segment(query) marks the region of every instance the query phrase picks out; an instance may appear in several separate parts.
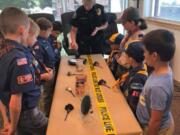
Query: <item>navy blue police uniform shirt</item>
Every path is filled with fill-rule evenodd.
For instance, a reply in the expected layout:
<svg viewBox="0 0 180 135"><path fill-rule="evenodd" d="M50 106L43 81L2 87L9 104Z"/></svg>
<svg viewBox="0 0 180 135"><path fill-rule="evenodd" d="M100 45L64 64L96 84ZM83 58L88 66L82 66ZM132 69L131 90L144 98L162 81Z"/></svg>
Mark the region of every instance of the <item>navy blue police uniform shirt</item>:
<svg viewBox="0 0 180 135"><path fill-rule="evenodd" d="M95 36L91 36L92 32L94 31L96 27L99 27L103 25L107 22L107 18L105 13L104 12L104 8L102 5L96 4L95 4L91 10L87 11L85 10L84 6L80 6L76 11L71 21L71 25L77 28L78 28L76 39L79 47L80 51L83 51L83 48L87 47L90 42L90 45L94 50L90 50L93 51L89 53L91 53L95 52L96 54L96 49L102 51L101 48L103 37L103 32L102 30L98 31L98 32ZM86 51L85 48L84 51Z"/></svg>
<svg viewBox="0 0 180 135"><path fill-rule="evenodd" d="M37 106L40 95L40 88L35 82L35 70L33 66L32 65L32 56L28 49L20 44L14 41L10 40L5 40L5 44L1 47L0 52L0 65L4 65L0 67L0 78L1 76L0 87L1 91L0 92L5 93L10 95L14 94L21 93L23 94L22 99L22 110L25 110L33 108ZM6 97L9 98L11 97Z"/></svg>
<svg viewBox="0 0 180 135"><path fill-rule="evenodd" d="M53 69L54 68L55 60L55 54L48 40L44 38L39 36L37 39L37 41L33 47L34 52L35 50L35 55L36 59L38 59L42 64L46 64L44 65L46 66Z"/></svg>

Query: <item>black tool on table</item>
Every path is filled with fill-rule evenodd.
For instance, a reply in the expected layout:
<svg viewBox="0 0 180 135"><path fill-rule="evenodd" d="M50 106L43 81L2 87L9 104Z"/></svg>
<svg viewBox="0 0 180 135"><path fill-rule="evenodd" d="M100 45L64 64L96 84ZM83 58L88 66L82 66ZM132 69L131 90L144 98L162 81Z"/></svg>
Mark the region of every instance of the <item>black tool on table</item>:
<svg viewBox="0 0 180 135"><path fill-rule="evenodd" d="M79 59L83 60L83 64L86 64L87 63L87 59L83 58L81 58L81 55L77 52L76 51L75 58L75 59Z"/></svg>
<svg viewBox="0 0 180 135"><path fill-rule="evenodd" d="M81 55L80 54L78 51L75 53L75 58L78 59L79 59Z"/></svg>
<svg viewBox="0 0 180 135"><path fill-rule="evenodd" d="M81 106L81 112L83 115L87 115L88 113L91 108L91 100L89 95L88 95L84 96L84 98L82 99Z"/></svg>
<svg viewBox="0 0 180 135"><path fill-rule="evenodd" d="M111 87L107 85L107 82L103 79L102 79L98 81L98 85L102 85L110 89Z"/></svg>
<svg viewBox="0 0 180 135"><path fill-rule="evenodd" d="M65 109L67 113L66 114L64 121L66 121L67 118L69 113L74 109L73 105L71 104L67 104L66 106L65 104Z"/></svg>
<svg viewBox="0 0 180 135"><path fill-rule="evenodd" d="M102 68L102 67L98 61L96 61L93 63L93 67L94 66L101 68Z"/></svg>
<svg viewBox="0 0 180 135"><path fill-rule="evenodd" d="M65 90L70 93L74 98L75 96L75 95L70 87L67 87Z"/></svg>

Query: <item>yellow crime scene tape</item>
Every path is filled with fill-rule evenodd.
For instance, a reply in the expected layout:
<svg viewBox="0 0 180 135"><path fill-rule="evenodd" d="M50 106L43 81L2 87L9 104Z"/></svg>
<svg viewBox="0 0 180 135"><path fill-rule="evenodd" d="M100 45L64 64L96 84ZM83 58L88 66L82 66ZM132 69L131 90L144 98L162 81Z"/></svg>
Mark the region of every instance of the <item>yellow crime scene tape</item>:
<svg viewBox="0 0 180 135"><path fill-rule="evenodd" d="M95 69L93 65L93 61L91 56L89 55L88 54L87 59L91 73L94 90L94 93L96 98L96 102L99 114L103 128L104 132L104 135L117 135L117 132L112 120L111 116L108 110L108 108L105 101L103 93L99 85L98 84L98 77Z"/></svg>

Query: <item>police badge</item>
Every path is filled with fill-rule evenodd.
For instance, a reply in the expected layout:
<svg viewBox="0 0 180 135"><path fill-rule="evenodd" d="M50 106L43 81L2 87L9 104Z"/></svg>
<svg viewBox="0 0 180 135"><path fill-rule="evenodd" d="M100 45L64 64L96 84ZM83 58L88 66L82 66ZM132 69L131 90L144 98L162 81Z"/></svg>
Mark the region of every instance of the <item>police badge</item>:
<svg viewBox="0 0 180 135"><path fill-rule="evenodd" d="M98 8L96 10L97 15L100 16L101 14L101 10L102 9Z"/></svg>

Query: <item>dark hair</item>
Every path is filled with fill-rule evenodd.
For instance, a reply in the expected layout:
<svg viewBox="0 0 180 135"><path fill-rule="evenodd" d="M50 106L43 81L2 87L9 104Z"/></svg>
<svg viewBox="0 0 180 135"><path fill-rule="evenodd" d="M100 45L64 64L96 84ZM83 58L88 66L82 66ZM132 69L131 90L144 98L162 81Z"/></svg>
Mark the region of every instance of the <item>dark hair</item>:
<svg viewBox="0 0 180 135"><path fill-rule="evenodd" d="M141 18L137 20L132 20L132 19L127 21L130 21L128 22L134 21L135 22L135 26L136 25L142 30L143 30L147 29L147 25L145 20Z"/></svg>
<svg viewBox="0 0 180 135"><path fill-rule="evenodd" d="M158 30L154 30L145 35L142 42L144 43L145 47L150 54L154 52L156 52L160 57L161 61L162 61L166 62L171 60L173 58L175 51L175 40L174 36L171 32L167 30L160 29Z"/></svg>
<svg viewBox="0 0 180 135"><path fill-rule="evenodd" d="M60 21L54 21L53 24L53 30L56 31L62 32L62 25Z"/></svg>
<svg viewBox="0 0 180 135"><path fill-rule="evenodd" d="M147 28L147 25L145 20L140 17L139 10L138 8L130 7L126 9L123 11L123 13L118 21L121 21L119 22L124 23L128 21L130 21L128 22L134 21L136 26L137 24L141 30L143 30Z"/></svg>
<svg viewBox="0 0 180 135"><path fill-rule="evenodd" d="M42 17L36 20L36 21L41 31L42 30L46 30L53 27L52 23L50 22L52 21L50 21L44 17Z"/></svg>
<svg viewBox="0 0 180 135"><path fill-rule="evenodd" d="M138 25L141 30L143 30L147 29L147 25L145 20L141 18L138 20L131 20L134 21L136 25Z"/></svg>
<svg viewBox="0 0 180 135"><path fill-rule="evenodd" d="M129 44L127 49L125 51L127 55L135 60L136 62L141 63L144 61L144 56L143 43L139 41L137 42L133 42Z"/></svg>

